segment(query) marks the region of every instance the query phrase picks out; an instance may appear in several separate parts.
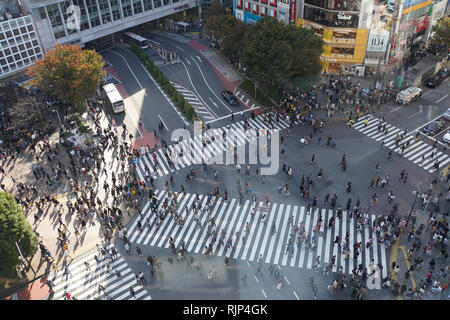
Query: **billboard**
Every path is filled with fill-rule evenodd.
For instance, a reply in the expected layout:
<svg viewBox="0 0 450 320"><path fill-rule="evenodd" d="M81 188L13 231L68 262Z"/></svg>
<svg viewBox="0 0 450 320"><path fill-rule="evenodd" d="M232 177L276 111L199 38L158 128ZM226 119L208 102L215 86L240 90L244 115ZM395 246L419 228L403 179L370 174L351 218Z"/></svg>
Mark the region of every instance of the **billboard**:
<svg viewBox="0 0 450 320"><path fill-rule="evenodd" d="M385 52L386 50L387 45L389 37L389 31L388 31L384 29L374 29L370 30L367 46L367 51L370 52Z"/></svg>
<svg viewBox="0 0 450 320"><path fill-rule="evenodd" d="M289 11L290 5L290 0L277 0L277 7L279 8L288 9Z"/></svg>
<svg viewBox="0 0 450 320"><path fill-rule="evenodd" d="M244 23L249 24L256 24L257 22L261 17L257 15L252 14L248 12L244 11L243 13Z"/></svg>

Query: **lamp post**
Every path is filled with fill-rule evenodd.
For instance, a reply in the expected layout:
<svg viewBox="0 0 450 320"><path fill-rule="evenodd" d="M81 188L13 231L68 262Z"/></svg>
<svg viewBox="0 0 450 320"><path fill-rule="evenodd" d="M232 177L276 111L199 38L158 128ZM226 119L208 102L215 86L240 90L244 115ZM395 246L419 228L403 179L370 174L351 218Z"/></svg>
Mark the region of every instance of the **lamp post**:
<svg viewBox="0 0 450 320"><path fill-rule="evenodd" d="M63 128L63 125L60 118L58 110L54 109L53 108L52 112L56 112L58 118L61 128Z"/></svg>
<svg viewBox="0 0 450 320"><path fill-rule="evenodd" d="M414 210L415 205L418 197L421 192L422 186L422 182L419 182L417 185L417 191L413 191L413 194L415 194L414 202L413 203L410 211L407 217L406 223L406 227L408 226L412 213Z"/></svg>

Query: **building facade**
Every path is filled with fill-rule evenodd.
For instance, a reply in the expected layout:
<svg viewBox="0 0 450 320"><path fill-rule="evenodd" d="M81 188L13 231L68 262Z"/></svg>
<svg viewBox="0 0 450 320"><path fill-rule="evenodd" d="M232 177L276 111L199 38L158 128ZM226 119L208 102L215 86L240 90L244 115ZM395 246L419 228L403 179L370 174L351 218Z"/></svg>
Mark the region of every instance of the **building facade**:
<svg viewBox="0 0 450 320"><path fill-rule="evenodd" d="M191 8L196 6L198 1L194 0L42 0L22 0L22 4L27 11L31 13L44 49L55 47L56 43L77 44L82 45L87 42L113 34L117 32Z"/></svg>
<svg viewBox="0 0 450 320"><path fill-rule="evenodd" d="M295 23L297 8L297 0L233 0L233 13L236 18L248 23L255 23L262 17L269 16L286 23Z"/></svg>
<svg viewBox="0 0 450 320"><path fill-rule="evenodd" d="M37 32L36 28L30 15L25 15L15 14L16 18L13 18L9 11L5 11L2 15L0 25L0 78L4 78L22 71L27 67L33 64L37 60L43 58L43 51Z"/></svg>

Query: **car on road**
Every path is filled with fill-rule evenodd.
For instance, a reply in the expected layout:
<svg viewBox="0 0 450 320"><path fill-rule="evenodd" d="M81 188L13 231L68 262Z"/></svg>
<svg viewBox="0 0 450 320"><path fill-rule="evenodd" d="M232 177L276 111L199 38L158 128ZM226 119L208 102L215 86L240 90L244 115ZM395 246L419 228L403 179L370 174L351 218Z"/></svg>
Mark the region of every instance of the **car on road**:
<svg viewBox="0 0 450 320"><path fill-rule="evenodd" d="M450 72L448 69L444 69L440 70L437 74L440 78L444 79L444 80L449 76Z"/></svg>
<svg viewBox="0 0 450 320"><path fill-rule="evenodd" d="M425 85L430 88L435 88L441 84L443 80L442 78L441 78L437 75L436 75L431 78L425 81Z"/></svg>
<svg viewBox="0 0 450 320"><path fill-rule="evenodd" d="M228 90L226 90L222 92L222 93L223 98L231 105L233 106L237 106L239 104L237 99L233 93Z"/></svg>
<svg viewBox="0 0 450 320"><path fill-rule="evenodd" d="M415 87L410 87L407 89L403 90L398 93L396 98L396 102L400 104L407 104L415 100L420 98L422 94L422 89Z"/></svg>
<svg viewBox="0 0 450 320"><path fill-rule="evenodd" d="M449 131L443 136L442 140L447 143L450 144L450 131Z"/></svg>
<svg viewBox="0 0 450 320"><path fill-rule="evenodd" d="M450 121L450 108L447 108L449 109L445 112L447 113L444 113L443 118Z"/></svg>
<svg viewBox="0 0 450 320"><path fill-rule="evenodd" d="M423 133L431 136L431 135L435 135L439 133L444 128L445 124L443 121L434 121L432 122L421 129L421 133L422 131Z"/></svg>

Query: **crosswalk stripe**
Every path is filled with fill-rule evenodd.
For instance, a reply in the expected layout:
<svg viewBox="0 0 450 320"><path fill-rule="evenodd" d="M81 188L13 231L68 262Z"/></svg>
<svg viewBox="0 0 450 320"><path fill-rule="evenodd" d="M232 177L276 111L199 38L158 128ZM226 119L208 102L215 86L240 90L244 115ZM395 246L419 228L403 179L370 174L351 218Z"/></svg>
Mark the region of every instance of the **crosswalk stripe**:
<svg viewBox="0 0 450 320"><path fill-rule="evenodd" d="M302 245L302 249L300 255L300 260L298 266L302 268L303 268L306 251L307 250L306 248L305 241L303 241ZM310 212L306 212L306 217L305 230L306 236L307 238L310 234L311 236L310 227L310 222L311 214Z"/></svg>
<svg viewBox="0 0 450 320"><path fill-rule="evenodd" d="M275 235L272 235L271 238L269 245L268 251L266 255L266 259L265 262L268 263L271 261L272 253L274 247L275 241L279 234L282 235L282 233L280 233L280 228L279 230L281 223L280 225L281 218L283 215L284 204L280 204L280 205L278 208L278 210L277 219L275 223L277 227L277 229Z"/></svg>
<svg viewBox="0 0 450 320"><path fill-rule="evenodd" d="M335 243L334 244L334 240L332 239L333 243L333 256L335 256L336 260L335 258L336 263L333 266L333 270L331 271L336 272L337 270L338 256L338 250L339 246ZM334 230L334 239L339 235L339 230L341 223L338 223L339 219L336 215L335 217Z"/></svg>
<svg viewBox="0 0 450 320"><path fill-rule="evenodd" d="M153 213L151 209L150 209L145 216L143 220L147 222L145 228L141 233L141 235L137 241L136 243L139 244L141 243L148 231L153 229L154 225L154 219L151 219L153 215ZM160 193L162 194L158 195L157 199L159 202L158 207L157 205L157 210L160 210L163 204L163 201L161 201L163 196L166 197L166 194ZM137 236L138 232L136 229L135 233ZM145 240L143 244L146 244Z"/></svg>
<svg viewBox="0 0 450 320"><path fill-rule="evenodd" d="M376 229L373 233L372 231L373 243L373 253L374 265L377 266L378 266L378 251L377 253L378 247L378 238L377 240ZM375 226L376 217L375 215L371 215L371 225L374 226Z"/></svg>
<svg viewBox="0 0 450 320"><path fill-rule="evenodd" d="M268 219L267 216L266 217L262 223L258 223L258 229L255 240L258 239L260 239L261 234L264 229L266 229L267 219ZM248 258L249 261L253 261L255 257L258 246L259 245L253 245L253 247ZM262 216L265 214L261 214L260 210L259 212L261 216L261 219L259 220L258 221L262 220ZM268 215L268 212L267 213Z"/></svg>

